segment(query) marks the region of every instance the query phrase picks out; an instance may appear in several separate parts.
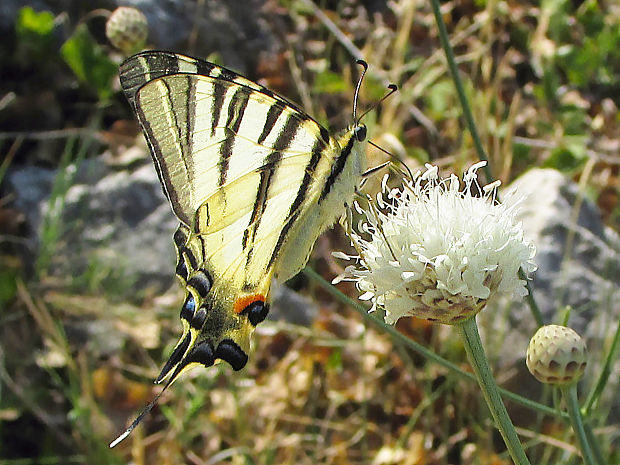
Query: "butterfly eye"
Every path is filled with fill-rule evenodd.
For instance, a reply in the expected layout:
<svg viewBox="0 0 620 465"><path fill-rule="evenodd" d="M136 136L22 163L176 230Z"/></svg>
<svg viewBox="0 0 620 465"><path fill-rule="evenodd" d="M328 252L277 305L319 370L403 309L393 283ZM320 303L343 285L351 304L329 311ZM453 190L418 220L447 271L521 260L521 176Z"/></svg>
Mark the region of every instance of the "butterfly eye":
<svg viewBox="0 0 620 465"><path fill-rule="evenodd" d="M229 363L235 371L242 369L246 364L248 360L248 355L233 341L229 339L223 339L217 347L215 354L215 358L219 358Z"/></svg>
<svg viewBox="0 0 620 465"><path fill-rule="evenodd" d="M190 292L187 297L183 306L180 314L180 318L185 320L190 323L194 317L195 309L196 305L195 300L191 292Z"/></svg>
<svg viewBox="0 0 620 465"><path fill-rule="evenodd" d="M357 141L360 142L364 141L366 138L367 133L367 129L365 125L360 125L354 128L354 135Z"/></svg>

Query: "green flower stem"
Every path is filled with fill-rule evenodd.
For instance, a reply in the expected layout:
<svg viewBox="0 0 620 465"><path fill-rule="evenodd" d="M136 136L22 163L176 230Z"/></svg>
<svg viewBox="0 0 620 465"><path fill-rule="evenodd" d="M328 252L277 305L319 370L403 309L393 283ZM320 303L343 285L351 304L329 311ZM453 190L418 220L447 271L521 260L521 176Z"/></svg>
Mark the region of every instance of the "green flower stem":
<svg viewBox="0 0 620 465"><path fill-rule="evenodd" d="M602 451L589 423L584 423L584 427L586 434L587 439L590 445L597 464L598 465L607 465L607 461L604 459Z"/></svg>
<svg viewBox="0 0 620 465"><path fill-rule="evenodd" d="M544 326L544 320L540 309L535 300L531 286L527 276L521 267L518 272L521 280L525 281L525 285L528 292L525 298L530 308L530 310L536 322L538 327ZM498 198L499 201L499 195Z"/></svg>
<svg viewBox="0 0 620 465"><path fill-rule="evenodd" d="M569 414L574 432L576 434L581 449L583 460L586 465L597 465L595 460L585 431L579 404L577 397L577 392L576 383L562 388L561 388L563 396L567 405Z"/></svg>
<svg viewBox="0 0 620 465"><path fill-rule="evenodd" d="M498 389L489 367L479 335L475 316L455 326L461 337L471 364L487 404L495 421L496 426L500 432L508 449L509 453L516 465L529 465L530 463L525 453L499 393Z"/></svg>

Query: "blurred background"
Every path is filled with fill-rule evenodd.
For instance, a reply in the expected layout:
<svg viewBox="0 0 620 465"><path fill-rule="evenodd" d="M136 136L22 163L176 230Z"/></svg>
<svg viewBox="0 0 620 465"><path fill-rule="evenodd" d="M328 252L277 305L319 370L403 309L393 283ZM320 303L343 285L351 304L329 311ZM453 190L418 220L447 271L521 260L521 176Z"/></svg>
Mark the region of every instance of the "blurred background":
<svg viewBox="0 0 620 465"><path fill-rule="evenodd" d="M163 195L140 129L120 90L117 67L130 52L142 48L164 49L208 59L243 74L292 100L333 133L349 126L360 57L371 65L359 96L362 111L379 100L393 81L400 90L365 117L370 139L415 169L429 162L459 175L478 159L448 70L429 2L418 0L251 0L243 3L208 0L129 1L3 0L0 6L0 462L4 464L181 464L511 464L476 384L428 360L372 326L303 273L277 289L271 317L256 330L250 363L238 373L226 365L194 370L175 383L132 436L111 451L107 446L162 388L151 384L182 333L178 316L184 293L175 279L172 235L177 223ZM586 397L603 371L609 375L590 421L609 463L620 463L617 343L618 339L620 266L619 146L620 141L620 6L617 2L569 1L456 0L442 3L442 14L494 178L524 194L522 217L527 236L537 247L538 270L532 279L533 293L547 323L567 322L587 339L591 359L581 391ZM500 300L479 315L488 354L501 385L531 399L560 408L560 401L525 372L525 349L536 324L524 302ZM561 418L509 402L509 409L533 463L581 464L570 428ZM466 370L469 366L457 336L449 329L411 318L399 321L397 330ZM329 282L347 265L331 257L331 251L352 249L338 226L318 239L309 265ZM118 6L135 7L146 17L145 24L131 12L112 27L112 44L105 25ZM383 163L386 155L370 147L368 166ZM337 287L354 298L358 292L348 282ZM366 186L369 193L378 190L380 174Z"/></svg>

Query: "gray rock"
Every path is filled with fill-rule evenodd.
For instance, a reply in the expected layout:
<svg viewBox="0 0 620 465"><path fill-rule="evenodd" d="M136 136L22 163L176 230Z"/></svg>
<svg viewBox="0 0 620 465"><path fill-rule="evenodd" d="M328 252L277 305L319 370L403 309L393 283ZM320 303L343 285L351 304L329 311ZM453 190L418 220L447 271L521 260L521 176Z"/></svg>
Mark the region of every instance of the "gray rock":
<svg viewBox="0 0 620 465"><path fill-rule="evenodd" d="M43 207L43 202L49 198L56 173L54 170L32 166L27 166L8 171L6 182L9 191L13 191L16 194L13 206L25 214L27 223L30 226L31 232L29 239L31 247L36 247L39 227L41 223L41 219Z"/></svg>
<svg viewBox="0 0 620 465"><path fill-rule="evenodd" d="M236 2L207 1L199 8L200 2L190 2L183 0L158 1L154 0L124 0L117 2L119 6L133 6L144 13L149 23L149 43L156 47L174 50L185 50L194 34L193 52L200 56L206 56L216 50L222 57L226 57L226 65L243 72L246 63L254 62L258 53L264 51L275 51L275 40L261 11L265 0L252 0L245 2L242 7Z"/></svg>
<svg viewBox="0 0 620 465"><path fill-rule="evenodd" d="M7 175L7 186L15 195L14 208L25 212L33 235L29 239L37 256L47 254L51 257L50 272L57 276L86 277L83 286L88 287L89 272L96 276L109 275L119 287L119 293L140 296L146 289L160 293L173 282L175 254L171 238L178 222L172 213L150 160L144 155L144 162L132 170L113 170L100 158L89 160L77 167L71 166L66 170L58 172L32 167L17 169ZM61 175L68 184L66 189L58 189L51 198L53 179L58 180ZM49 229L54 222L58 225L58 231L50 240Z"/></svg>

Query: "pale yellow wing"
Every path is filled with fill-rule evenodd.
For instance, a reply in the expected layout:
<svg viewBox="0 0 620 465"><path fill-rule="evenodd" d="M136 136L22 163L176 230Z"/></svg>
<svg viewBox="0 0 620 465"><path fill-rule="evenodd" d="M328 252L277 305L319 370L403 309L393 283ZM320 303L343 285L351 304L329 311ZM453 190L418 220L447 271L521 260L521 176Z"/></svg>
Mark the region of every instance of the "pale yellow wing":
<svg viewBox="0 0 620 465"><path fill-rule="evenodd" d="M269 305L269 287L273 276L288 279L304 266L317 236L341 214L359 182L363 166L361 127L351 128L338 139L331 138L326 130L288 101L265 88L222 67L196 59L166 52L145 52L129 58L121 67L121 84L140 121L165 192L181 225L174 238L178 254L177 274L187 289L187 297L181 312L184 334L158 379L171 374L174 379L186 365L197 363L211 365L217 358L226 360L237 370L246 363L251 331L266 315Z"/></svg>

